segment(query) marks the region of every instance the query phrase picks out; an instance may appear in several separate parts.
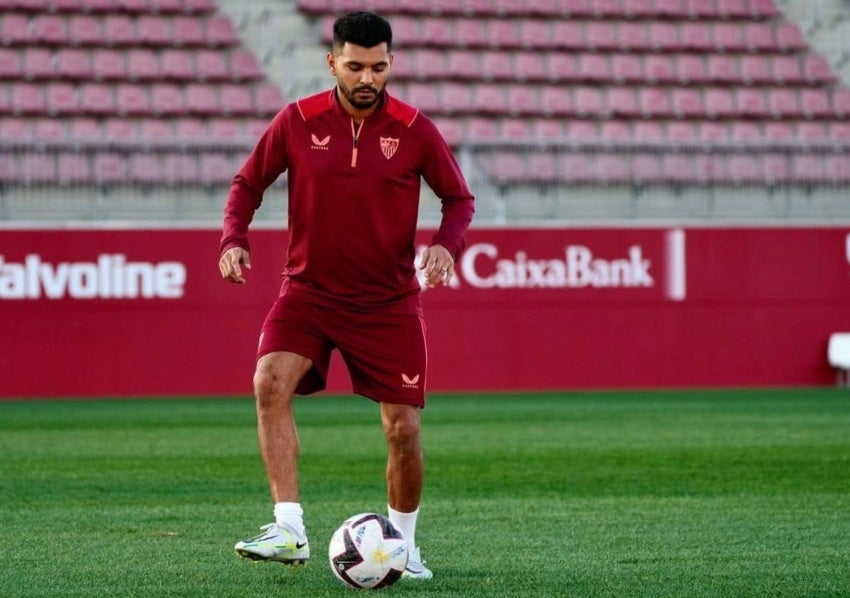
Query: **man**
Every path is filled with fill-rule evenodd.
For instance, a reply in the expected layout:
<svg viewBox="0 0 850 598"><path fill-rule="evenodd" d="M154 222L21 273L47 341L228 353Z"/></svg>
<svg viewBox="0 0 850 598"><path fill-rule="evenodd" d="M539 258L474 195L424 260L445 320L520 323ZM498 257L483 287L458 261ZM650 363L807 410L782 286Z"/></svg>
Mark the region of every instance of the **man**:
<svg viewBox="0 0 850 598"><path fill-rule="evenodd" d="M442 223L419 263L428 287L449 284L473 213L473 199L450 149L431 121L414 108L386 93L392 63L390 23L374 13L359 11L346 14L334 23L333 46L326 58L336 88L290 104L276 116L233 181L225 209L219 268L224 279L244 285L244 268L250 268L247 229L265 191L283 171L288 171L289 209L289 243L280 292L261 329L254 382L260 447L274 502L275 521L261 528L264 533L236 544L235 551L245 558L293 563L307 562L310 554L298 492L297 461L299 446L292 410L293 393L308 394L325 388L331 350L339 349L351 377L353 391L379 403L381 419L388 446L387 480L389 517L403 533L411 551L405 576L429 580L433 575L424 565L414 539L423 482L423 458L420 440L420 411L425 405L426 353L424 326L414 263L414 242L422 177L442 201Z"/></svg>

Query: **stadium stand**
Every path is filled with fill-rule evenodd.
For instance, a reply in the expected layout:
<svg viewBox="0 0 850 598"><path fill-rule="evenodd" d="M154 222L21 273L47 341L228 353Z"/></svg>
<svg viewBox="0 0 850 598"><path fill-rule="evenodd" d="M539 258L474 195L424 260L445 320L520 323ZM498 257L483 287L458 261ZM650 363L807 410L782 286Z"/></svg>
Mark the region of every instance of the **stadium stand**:
<svg viewBox="0 0 850 598"><path fill-rule="evenodd" d="M285 103L277 87L268 83L255 55L242 47L231 19L218 13L213 0L0 0L0 127L4 160L18 164L3 180L23 184L59 182L98 186L131 185L204 185L220 179L209 176L190 179L185 172L213 173L217 167L232 175L244 159L246 139L255 134L258 120L264 125ZM161 153L181 152L180 168L161 168ZM216 118L228 117L231 127L219 127ZM187 134L185 121L192 118L192 135ZM239 149L228 153L230 145Z"/></svg>
<svg viewBox="0 0 850 598"><path fill-rule="evenodd" d="M836 153L846 151L836 133L845 123L847 90L841 87L828 62L810 47L798 26L787 20L771 0L553 0L529 1L509 0L442 2L362 2L393 17L401 67L394 72L396 93L432 114L456 146L468 141L493 146L492 152L477 151L478 162L497 183L521 182L642 185L651 181L678 184L774 185L779 181L828 186L848 175L823 168L827 157L831 168L844 168ZM298 0L299 9L316 19L323 44L328 42L334 15L352 6L343 0ZM535 131L545 127L553 131L543 148L518 151L516 130ZM751 152L772 152L765 156L747 156ZM564 153L562 160L553 160L553 154ZM788 134L777 134L777 125Z"/></svg>

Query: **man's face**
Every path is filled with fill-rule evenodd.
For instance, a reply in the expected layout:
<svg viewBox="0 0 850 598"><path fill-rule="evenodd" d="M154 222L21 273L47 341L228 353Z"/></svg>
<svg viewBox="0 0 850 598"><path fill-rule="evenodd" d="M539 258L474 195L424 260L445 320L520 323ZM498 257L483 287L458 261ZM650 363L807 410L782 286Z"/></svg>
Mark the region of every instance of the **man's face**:
<svg viewBox="0 0 850 598"><path fill-rule="evenodd" d="M370 48L366 48L346 42L341 48L335 48L333 52L328 54L327 59L331 74L336 77L339 90L344 99L354 108L360 110L366 110L375 106L388 81L391 69L392 57L387 48L387 43L382 43Z"/></svg>

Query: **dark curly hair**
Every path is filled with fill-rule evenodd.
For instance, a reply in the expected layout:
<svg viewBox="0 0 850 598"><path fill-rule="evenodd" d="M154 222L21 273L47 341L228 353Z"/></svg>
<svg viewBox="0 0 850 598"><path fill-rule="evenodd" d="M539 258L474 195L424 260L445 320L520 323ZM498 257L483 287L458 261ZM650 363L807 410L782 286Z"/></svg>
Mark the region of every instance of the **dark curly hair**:
<svg viewBox="0 0 850 598"><path fill-rule="evenodd" d="M340 49L346 42L366 48L371 48L385 42L389 52L392 46L392 30L389 22L381 16L369 11L351 11L342 16L335 21L333 27L333 49Z"/></svg>

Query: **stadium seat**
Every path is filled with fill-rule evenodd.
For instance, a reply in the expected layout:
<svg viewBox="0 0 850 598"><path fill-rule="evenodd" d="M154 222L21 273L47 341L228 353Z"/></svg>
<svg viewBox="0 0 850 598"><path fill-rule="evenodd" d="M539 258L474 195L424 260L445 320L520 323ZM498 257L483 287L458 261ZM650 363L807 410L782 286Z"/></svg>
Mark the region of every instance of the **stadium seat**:
<svg viewBox="0 0 850 598"><path fill-rule="evenodd" d="M57 182L63 185L72 184L90 184L92 180L91 166L88 153L80 152L63 152L58 154L56 166L57 170Z"/></svg>
<svg viewBox="0 0 850 598"><path fill-rule="evenodd" d="M774 32L776 41L778 46L781 51L790 52L802 51L808 49L808 45L803 36L800 30L795 24L788 22L782 22L777 24Z"/></svg>
<svg viewBox="0 0 850 598"><path fill-rule="evenodd" d="M712 118L726 118L735 114L734 98L732 93L728 90L724 88L708 88L704 90L703 99L707 115Z"/></svg>
<svg viewBox="0 0 850 598"><path fill-rule="evenodd" d="M47 14L39 14L33 20L32 24L35 41L42 44L51 45L66 45L70 40L67 30L67 25L65 17L57 15Z"/></svg>
<svg viewBox="0 0 850 598"><path fill-rule="evenodd" d="M95 183L99 185L111 185L122 184L126 182L127 169L125 160L120 154L112 152L99 152L94 156L93 163L93 173Z"/></svg>
<svg viewBox="0 0 850 598"><path fill-rule="evenodd" d="M791 56L775 56L772 61L773 76L775 81L780 84L795 85L800 85L804 83L805 79L798 56L793 55Z"/></svg>
<svg viewBox="0 0 850 598"><path fill-rule="evenodd" d="M679 29L676 24L662 21L654 21L650 23L648 31L649 43L652 50L656 52L675 51L683 49L683 45L680 39Z"/></svg>
<svg viewBox="0 0 850 598"><path fill-rule="evenodd" d="M76 89L73 84L65 83L51 83L45 87L46 105L47 113L52 116L59 115L70 115L79 114L82 110L81 106L77 99Z"/></svg>
<svg viewBox="0 0 850 598"><path fill-rule="evenodd" d="M152 111L146 87L132 84L119 84L115 90L116 102L116 110L119 115L150 115Z"/></svg>
<svg viewBox="0 0 850 598"><path fill-rule="evenodd" d="M557 19L552 25L551 34L555 44L555 49L565 51L581 51L586 50L588 46L585 41L585 34L583 26L576 22L564 19Z"/></svg>
<svg viewBox="0 0 850 598"><path fill-rule="evenodd" d="M89 52L85 50L70 48L61 48L56 54L56 72L64 78L78 80L87 80L94 78L94 73L90 58Z"/></svg>
<svg viewBox="0 0 850 598"><path fill-rule="evenodd" d="M830 84L836 81L836 77L828 61L821 55L810 53L803 56L803 75L807 83L811 85L817 85Z"/></svg>
<svg viewBox="0 0 850 598"><path fill-rule="evenodd" d="M678 82L685 85L706 83L710 79L706 68L704 57L698 55L682 54L676 57L676 77ZM656 69L661 70L657 66Z"/></svg>
<svg viewBox="0 0 850 598"><path fill-rule="evenodd" d="M709 78L713 83L724 84L732 84L740 81L742 78L738 70L738 63L737 59L731 56L718 54L708 56L707 65L707 70Z"/></svg>
<svg viewBox="0 0 850 598"><path fill-rule="evenodd" d="M715 23L713 26L713 39L714 47L717 52L738 52L747 50L748 46L742 33L742 27L737 23L732 22L728 23Z"/></svg>
<svg viewBox="0 0 850 598"><path fill-rule="evenodd" d="M760 55L745 55L740 58L739 64L741 80L748 85L757 85L769 83L774 81L774 76L772 70L772 64L768 58Z"/></svg>
<svg viewBox="0 0 850 598"><path fill-rule="evenodd" d="M154 15L142 15L136 21L136 35L139 43L156 47L168 45L172 44L174 40L170 30L170 18Z"/></svg>
<svg viewBox="0 0 850 598"><path fill-rule="evenodd" d="M447 62L443 63L439 58L437 60L445 71L462 80L473 80L479 77L482 71L479 62L479 53L474 51L464 50L451 50L447 56ZM421 72L424 65L421 60L421 50L417 55L417 73ZM430 65L430 61L426 59L426 64ZM444 53L438 53L439 56L444 56Z"/></svg>
<svg viewBox="0 0 850 598"><path fill-rule="evenodd" d="M421 25L422 29L421 35L423 40L428 44L440 47L451 46L454 44L454 33L451 26L452 21L442 17L428 17L423 20Z"/></svg>
<svg viewBox="0 0 850 598"><path fill-rule="evenodd" d="M441 103L443 110L449 114L463 114L469 112L472 102L472 91L469 85L455 83L447 83L442 86Z"/></svg>
<svg viewBox="0 0 850 598"><path fill-rule="evenodd" d="M159 71L161 76L167 79L178 81L184 81L194 79L197 72L194 64L193 55L188 51L172 49L166 49L160 53L160 66Z"/></svg>
<svg viewBox="0 0 850 598"><path fill-rule="evenodd" d="M56 168L55 157L51 154L43 152L25 152L21 156L18 162L18 172L15 174L17 179L27 185L53 182L56 178Z"/></svg>
<svg viewBox="0 0 850 598"><path fill-rule="evenodd" d="M645 72L647 82L654 83L674 83L678 78L675 66L671 57L664 55L650 55L645 60Z"/></svg>
<svg viewBox="0 0 850 598"><path fill-rule="evenodd" d="M206 41L202 20L196 17L178 16L171 19L171 25L172 43L181 46L202 46Z"/></svg>
<svg viewBox="0 0 850 598"><path fill-rule="evenodd" d="M598 51L612 51L616 50L621 46L615 29L611 22L607 21L590 21L585 26L585 45L587 49Z"/></svg>
<svg viewBox="0 0 850 598"><path fill-rule="evenodd" d="M833 111L838 118L846 118L850 117L850 88L842 87L832 89L831 97Z"/></svg>
<svg viewBox="0 0 850 598"><path fill-rule="evenodd" d="M452 147L457 147L463 142L466 136L463 124L457 119L453 118L435 117L433 120L438 129L448 144Z"/></svg>
<svg viewBox="0 0 850 598"><path fill-rule="evenodd" d="M213 16L206 20L205 36L206 44L213 47L231 46L239 44L239 38L230 19L223 16Z"/></svg>
<svg viewBox="0 0 850 598"><path fill-rule="evenodd" d="M518 70L514 68L513 61L513 53L498 51L485 51L480 54L480 72L482 77L486 80L490 81L509 80L515 78Z"/></svg>
<svg viewBox="0 0 850 598"><path fill-rule="evenodd" d="M184 95L178 86L171 84L155 84L150 88L151 98L151 109L154 114L161 115L181 115L186 113L186 107Z"/></svg>
<svg viewBox="0 0 850 598"><path fill-rule="evenodd" d="M680 25L680 43L683 49L693 52L709 52L715 49L708 29L704 23L694 22L686 22Z"/></svg>
<svg viewBox="0 0 850 598"><path fill-rule="evenodd" d="M256 58L253 52L245 50L234 49L229 52L231 77L235 81L258 81L263 79L265 75Z"/></svg>
<svg viewBox="0 0 850 598"><path fill-rule="evenodd" d="M1 15L0 26L0 44L6 46L17 47L37 42L37 38L30 26L30 20L26 15L7 12Z"/></svg>
<svg viewBox="0 0 850 598"><path fill-rule="evenodd" d="M599 87L582 86L574 88L572 102L570 102L569 92L565 89L551 90L544 88L543 93L544 113L560 114L567 115L573 112L582 117L596 116L604 113L605 106L602 91ZM561 110L557 111L560 104Z"/></svg>
<svg viewBox="0 0 850 598"><path fill-rule="evenodd" d="M177 119L176 134L171 119L144 118L138 121L139 133L139 138L149 145L153 145L163 142L167 144L172 143L176 136L181 142L191 137L185 130L181 128L180 124L185 119Z"/></svg>
<svg viewBox="0 0 850 598"><path fill-rule="evenodd" d="M130 80L135 81L151 81L159 79L160 75L160 71L159 58L153 50L147 49L131 49L127 55L127 69Z"/></svg>
<svg viewBox="0 0 850 598"><path fill-rule="evenodd" d="M42 92L42 88L39 84L23 83L11 84L10 101L10 107L13 114L28 115L42 115L46 113L46 102Z"/></svg>
<svg viewBox="0 0 850 598"><path fill-rule="evenodd" d="M30 47L25 49L23 56L23 62L24 78L28 80L47 79L53 79L57 73L53 61L53 55L50 49L40 47Z"/></svg>
<svg viewBox="0 0 850 598"><path fill-rule="evenodd" d="M116 50L106 49L96 49L91 56L91 67L93 78L96 80L121 81L126 80L129 76L125 61L125 53Z"/></svg>
<svg viewBox="0 0 850 598"><path fill-rule="evenodd" d="M523 52L515 54L514 66L517 80L522 81L545 81L548 77L547 66L543 57L538 53Z"/></svg>
<svg viewBox="0 0 850 598"><path fill-rule="evenodd" d="M614 82L619 83L635 83L645 81L647 77L644 72L644 61L640 58L632 54L624 53L619 53L612 56L611 61L611 75Z"/></svg>
<svg viewBox="0 0 850 598"><path fill-rule="evenodd" d="M603 83L612 79L608 58L608 54L596 53L584 53L579 56L578 61L578 75L582 81Z"/></svg>
<svg viewBox="0 0 850 598"><path fill-rule="evenodd" d="M641 113L644 117L650 118L672 116L673 112L668 94L666 88L651 88L643 87L638 92L638 97Z"/></svg>
<svg viewBox="0 0 850 598"><path fill-rule="evenodd" d="M128 175L129 180L135 183L145 185L151 185L159 183L161 171L158 156L159 155L150 153L135 152L129 156Z"/></svg>
<svg viewBox="0 0 850 598"><path fill-rule="evenodd" d="M559 82L574 81L578 80L578 66L576 57L572 54L560 53L549 54L548 65L548 76L550 81L555 82Z"/></svg>
<svg viewBox="0 0 850 598"><path fill-rule="evenodd" d="M161 179L165 184L173 186L188 185L197 184L200 179L200 172L197 159L194 154L184 153L166 153L162 155L161 167L162 165ZM236 175L233 171L230 176Z"/></svg>
<svg viewBox="0 0 850 598"><path fill-rule="evenodd" d="M594 178L596 182L608 185L618 185L630 183L632 180L632 174L628 162L628 158L620 153L613 154L605 153L601 153L596 155L594 162Z"/></svg>
<svg viewBox="0 0 850 598"><path fill-rule="evenodd" d="M774 118L785 118L800 116L800 109L798 99L798 94L795 90L780 88L773 88L768 90L768 105L770 112Z"/></svg>
<svg viewBox="0 0 850 598"><path fill-rule="evenodd" d="M195 70L199 81L220 81L230 78L230 70L224 55L221 51L213 50L198 50L195 55Z"/></svg>
<svg viewBox="0 0 850 598"><path fill-rule="evenodd" d="M584 153L578 152L567 152L562 156L560 167L560 172L563 179L567 184L585 184L594 181L594 170L592 160L590 156Z"/></svg>
<svg viewBox="0 0 850 598"><path fill-rule="evenodd" d="M768 153L763 155L763 162L762 166L763 172L763 182L768 185L784 184L790 182L791 174L788 157L789 156L778 153Z"/></svg>
<svg viewBox="0 0 850 598"><path fill-rule="evenodd" d="M663 177L658 155L653 153L643 152L636 152L631 155L631 171L633 183L637 185L642 185L654 183L661 181Z"/></svg>
<svg viewBox="0 0 850 598"><path fill-rule="evenodd" d="M828 90L824 88L801 89L800 96L800 102L803 115L807 118L823 118L831 116L833 113Z"/></svg>
<svg viewBox="0 0 850 598"><path fill-rule="evenodd" d="M496 139L499 135L499 126L496 120L491 118L472 117L467 120L464 128L467 139L475 141L490 140Z"/></svg>
<svg viewBox="0 0 850 598"><path fill-rule="evenodd" d="M772 24L758 22L760 23L747 23L743 25L743 40L748 52L776 52L780 50L774 36L774 30Z"/></svg>
<svg viewBox="0 0 850 598"><path fill-rule="evenodd" d="M737 88L735 95L735 108L737 114L746 117L761 119L767 118L770 114L767 107L764 95L761 89L753 88Z"/></svg>
<svg viewBox="0 0 850 598"><path fill-rule="evenodd" d="M666 135L664 121L654 120L638 120L634 122L634 129L630 129L626 123L622 123L621 132L614 133L613 138L617 140L628 139L636 140L640 143L648 142L655 143L666 141L667 137Z"/></svg>
<svg viewBox="0 0 850 598"><path fill-rule="evenodd" d="M494 84L487 84L481 83L473 86L472 101L472 109L478 114L483 114L498 115L505 114L509 111L503 86Z"/></svg>
<svg viewBox="0 0 850 598"><path fill-rule="evenodd" d="M610 86L607 90L607 115L615 117L627 117L632 118L642 115L642 110L638 104L638 100L632 88L630 87Z"/></svg>
<svg viewBox="0 0 850 598"><path fill-rule="evenodd" d="M107 15L102 22L102 30L104 39L107 45L112 46L131 46L137 43L134 21L127 15L115 14L117 15Z"/></svg>
<svg viewBox="0 0 850 598"><path fill-rule="evenodd" d="M671 89L671 101L673 113L677 118L695 118L705 114L706 110L703 104L701 93L696 89L688 87L679 87Z"/></svg>
<svg viewBox="0 0 850 598"><path fill-rule="evenodd" d="M618 46L621 51L630 52L645 52L653 50L650 42L645 24L642 22L632 22L628 21L619 23L618 30Z"/></svg>

